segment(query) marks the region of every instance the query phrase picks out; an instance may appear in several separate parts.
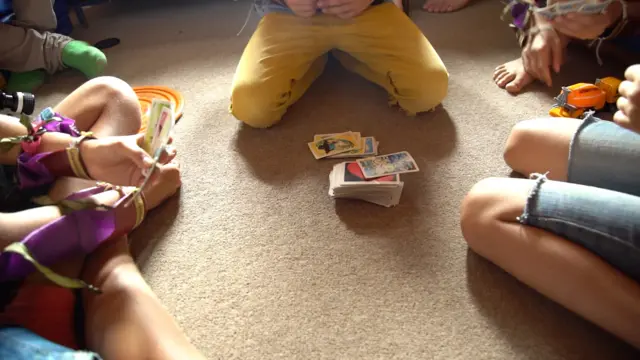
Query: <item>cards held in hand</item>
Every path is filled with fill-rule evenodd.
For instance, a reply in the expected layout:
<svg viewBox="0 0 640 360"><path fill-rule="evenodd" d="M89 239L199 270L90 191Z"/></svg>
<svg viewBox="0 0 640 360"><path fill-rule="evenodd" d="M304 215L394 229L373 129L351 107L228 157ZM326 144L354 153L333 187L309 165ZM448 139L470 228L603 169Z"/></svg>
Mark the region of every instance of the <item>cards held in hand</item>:
<svg viewBox="0 0 640 360"><path fill-rule="evenodd" d="M351 158L377 155L378 142L372 137L362 137L359 132L350 132L331 134L322 134L314 136L313 142L308 143L309 148L316 159L329 158Z"/></svg>
<svg viewBox="0 0 640 360"><path fill-rule="evenodd" d="M335 165L330 174L330 184L329 195L333 198L358 199L387 207L392 207L399 203L404 183L400 181L400 174L392 174L369 180L365 178L359 165L355 162L343 162Z"/></svg>

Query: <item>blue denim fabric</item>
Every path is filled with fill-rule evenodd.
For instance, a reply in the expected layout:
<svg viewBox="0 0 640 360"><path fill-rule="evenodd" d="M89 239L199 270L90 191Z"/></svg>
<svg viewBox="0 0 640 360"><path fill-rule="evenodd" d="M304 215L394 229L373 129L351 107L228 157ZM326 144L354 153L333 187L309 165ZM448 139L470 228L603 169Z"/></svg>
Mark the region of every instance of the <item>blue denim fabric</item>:
<svg viewBox="0 0 640 360"><path fill-rule="evenodd" d="M43 338L26 329L18 327L2 327L0 330L0 359L25 360L99 360L102 358L97 354L86 351L76 351L54 343Z"/></svg>
<svg viewBox="0 0 640 360"><path fill-rule="evenodd" d="M571 145L569 164L568 182L549 181L543 176L539 176L537 183L530 195L523 214L518 220L524 224L544 229L576 243L598 255L613 266L634 279L640 282L640 135L620 127L613 123L592 118L586 119L576 133Z"/></svg>
<svg viewBox="0 0 640 360"><path fill-rule="evenodd" d="M286 6L278 3L272 0L255 0L254 2L256 10L261 17L271 12L285 12L292 13L290 9ZM385 2L391 2L391 0L385 0Z"/></svg>

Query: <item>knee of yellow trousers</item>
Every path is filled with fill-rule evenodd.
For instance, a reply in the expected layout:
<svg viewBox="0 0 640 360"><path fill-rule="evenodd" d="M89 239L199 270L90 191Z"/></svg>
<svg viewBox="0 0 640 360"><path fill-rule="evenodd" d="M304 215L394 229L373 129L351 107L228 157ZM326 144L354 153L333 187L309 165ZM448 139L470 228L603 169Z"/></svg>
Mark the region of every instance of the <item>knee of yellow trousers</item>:
<svg viewBox="0 0 640 360"><path fill-rule="evenodd" d="M398 103L407 113L411 115L432 110L439 105L440 105L447 95L448 91L449 75L447 70L443 65L441 66L428 68L421 71L416 71L411 77L410 83L404 88L398 88Z"/></svg>
<svg viewBox="0 0 640 360"><path fill-rule="evenodd" d="M268 89L257 84L242 84L236 86L232 89L230 111L233 116L237 119L252 127L259 128L267 128L272 126L279 122L286 110L286 106L284 102L280 103L276 100L276 95Z"/></svg>

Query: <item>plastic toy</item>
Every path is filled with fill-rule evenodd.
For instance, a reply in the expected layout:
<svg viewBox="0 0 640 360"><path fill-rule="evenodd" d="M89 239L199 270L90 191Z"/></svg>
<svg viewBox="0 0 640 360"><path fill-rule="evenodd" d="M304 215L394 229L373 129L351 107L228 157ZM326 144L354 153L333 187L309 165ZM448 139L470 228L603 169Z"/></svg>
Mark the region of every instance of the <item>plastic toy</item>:
<svg viewBox="0 0 640 360"><path fill-rule="evenodd" d="M145 133L148 121L149 110L154 98L168 100L172 105L176 122L180 119L183 113L184 103L184 98L180 92L171 88L163 86L143 86L139 87L134 87L133 89L137 96L141 107L142 115L142 125L139 133Z"/></svg>
<svg viewBox="0 0 640 360"><path fill-rule="evenodd" d="M616 102L619 96L618 87L622 81L613 77L607 77L605 78L596 80L595 84L585 83L579 83L567 87L563 87L561 93L555 98L556 104L550 109L549 114L553 117L557 117L580 118L587 110L602 111L607 105L612 112L615 108Z"/></svg>

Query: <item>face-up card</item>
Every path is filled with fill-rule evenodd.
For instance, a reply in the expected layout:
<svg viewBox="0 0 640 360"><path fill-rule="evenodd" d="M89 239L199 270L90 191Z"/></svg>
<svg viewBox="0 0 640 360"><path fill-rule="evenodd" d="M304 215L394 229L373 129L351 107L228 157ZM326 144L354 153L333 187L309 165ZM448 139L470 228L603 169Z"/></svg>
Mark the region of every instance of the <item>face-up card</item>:
<svg viewBox="0 0 640 360"><path fill-rule="evenodd" d="M157 127L163 108L167 108L171 111L171 104L169 101L161 99L153 99L151 107L144 139L144 145L143 147L146 152L152 156L155 154L152 151L152 144L154 141L154 136L156 132Z"/></svg>
<svg viewBox="0 0 640 360"><path fill-rule="evenodd" d="M355 149L339 154L328 157L330 158L347 158L368 156L377 155L377 143L373 137L365 137L361 139L361 145L359 149Z"/></svg>
<svg viewBox="0 0 640 360"><path fill-rule="evenodd" d="M351 183L351 184L358 183L367 183L372 184L383 182L388 182L395 183L399 182L399 174L394 174L380 177L373 180L369 180L365 178L363 173L359 165L355 162L346 162L341 166L343 167L340 172L342 176L341 182L346 184Z"/></svg>
<svg viewBox="0 0 640 360"><path fill-rule="evenodd" d="M313 141L316 142L325 138L331 137L339 135L349 135L353 136L357 143L360 143L361 135L361 133L357 132L348 131L348 132L339 133L327 134L320 134L314 135L314 137Z"/></svg>
<svg viewBox="0 0 640 360"><path fill-rule="evenodd" d="M167 144L171 135L171 132L175 124L175 120L173 115L173 111L169 108L162 108L161 113L156 126L152 140L151 147L151 155L155 156L158 151Z"/></svg>
<svg viewBox="0 0 640 360"><path fill-rule="evenodd" d="M582 1L572 1L568 2L562 2L554 4L554 5L557 9L556 13L562 14L566 14L570 12L574 12L578 11L578 10L583 3Z"/></svg>
<svg viewBox="0 0 640 360"><path fill-rule="evenodd" d="M396 153L370 158L356 160L356 161L360 167L365 178L370 179L392 174L408 173L420 171L417 164L408 152L405 151Z"/></svg>
<svg viewBox="0 0 640 360"><path fill-rule="evenodd" d="M342 134L329 137L308 143L308 146L316 159L319 159L351 150L359 148L361 144L351 135L346 135Z"/></svg>
<svg viewBox="0 0 640 360"><path fill-rule="evenodd" d="M585 4L578 10L582 13L590 14L594 14L603 13L611 3L612 2L608 1L607 2L591 4Z"/></svg>

